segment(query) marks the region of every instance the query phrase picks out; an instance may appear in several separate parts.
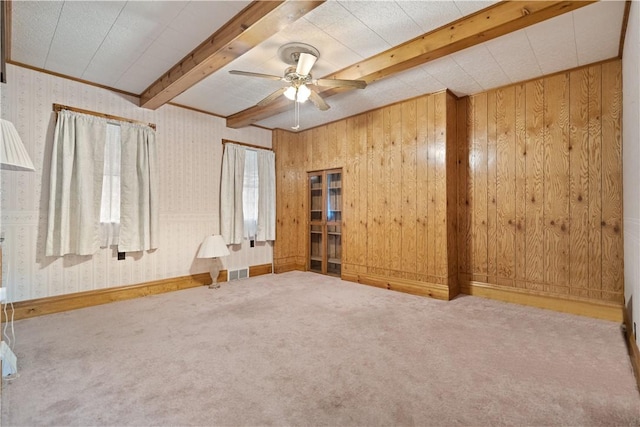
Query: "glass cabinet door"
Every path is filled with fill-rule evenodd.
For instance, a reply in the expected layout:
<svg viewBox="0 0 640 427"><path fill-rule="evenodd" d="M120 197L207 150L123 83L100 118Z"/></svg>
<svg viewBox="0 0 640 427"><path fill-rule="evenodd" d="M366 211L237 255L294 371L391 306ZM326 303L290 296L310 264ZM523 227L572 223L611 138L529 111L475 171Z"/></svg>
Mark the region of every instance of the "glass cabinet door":
<svg viewBox="0 0 640 427"><path fill-rule="evenodd" d="M327 173L327 206L326 221L331 222L337 222L341 221L341 205L342 200L341 173L339 172Z"/></svg>
<svg viewBox="0 0 640 427"><path fill-rule="evenodd" d="M322 221L323 215L323 175L312 175L309 177L310 197L310 219L313 223L313 221Z"/></svg>
<svg viewBox="0 0 640 427"><path fill-rule="evenodd" d="M322 225L310 225L310 251L309 268L310 270L322 273L323 271L323 240Z"/></svg>
<svg viewBox="0 0 640 427"><path fill-rule="evenodd" d="M342 191L341 170L337 169L327 171L309 172L309 246L308 269L319 273L335 275L341 275L341 251Z"/></svg>

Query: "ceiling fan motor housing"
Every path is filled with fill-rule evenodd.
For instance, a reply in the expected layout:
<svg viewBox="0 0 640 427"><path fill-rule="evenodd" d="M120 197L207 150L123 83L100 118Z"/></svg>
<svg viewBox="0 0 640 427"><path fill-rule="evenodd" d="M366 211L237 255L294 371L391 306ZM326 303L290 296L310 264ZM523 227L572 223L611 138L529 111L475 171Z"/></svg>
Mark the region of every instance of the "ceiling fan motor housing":
<svg viewBox="0 0 640 427"><path fill-rule="evenodd" d="M293 43L288 43L280 47L278 51L278 55L281 60L289 65L296 66L299 60L300 54L305 53L312 55L319 59L320 55L318 49L308 44L299 42L291 42Z"/></svg>

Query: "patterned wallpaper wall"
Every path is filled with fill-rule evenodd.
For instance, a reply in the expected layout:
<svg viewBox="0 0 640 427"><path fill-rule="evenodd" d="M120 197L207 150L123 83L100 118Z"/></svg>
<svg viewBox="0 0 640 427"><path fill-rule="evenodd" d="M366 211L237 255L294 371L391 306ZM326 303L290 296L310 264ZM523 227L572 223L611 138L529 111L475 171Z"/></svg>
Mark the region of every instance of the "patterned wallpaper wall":
<svg viewBox="0 0 640 427"><path fill-rule="evenodd" d="M133 284L209 271L209 261L194 258L205 235L219 232L219 187L223 138L271 148L271 132L253 127L236 130L226 128L224 119L168 105L154 111L138 108L137 99L92 86L19 67L9 66L7 84L0 85L0 115L14 123L36 167L36 172L1 171L1 215L0 232L4 235L2 273L2 286L8 287L8 300L18 301L96 289ZM128 253L125 260L117 262L113 249L103 249L91 257L69 256L58 258L44 256L44 243L47 223L49 167L56 116L52 111L53 102L156 124L160 173L160 248L152 252ZM232 255L222 259L223 268L233 269L272 262L272 246L268 244L249 248L248 244L240 248L231 248Z"/></svg>

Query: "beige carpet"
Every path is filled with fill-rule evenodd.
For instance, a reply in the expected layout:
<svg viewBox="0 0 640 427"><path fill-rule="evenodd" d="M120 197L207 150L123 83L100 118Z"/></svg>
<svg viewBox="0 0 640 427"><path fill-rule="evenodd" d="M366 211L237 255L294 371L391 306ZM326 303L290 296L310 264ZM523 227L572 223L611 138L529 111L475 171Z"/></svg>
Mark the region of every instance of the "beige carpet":
<svg viewBox="0 0 640 427"><path fill-rule="evenodd" d="M446 302L377 289L311 273L292 272L287 274L262 276L228 284L216 291L203 287L16 322L19 378L2 385L2 425L221 425L229 426L282 425L474 425L640 425L640 402L619 324L465 296Z"/></svg>

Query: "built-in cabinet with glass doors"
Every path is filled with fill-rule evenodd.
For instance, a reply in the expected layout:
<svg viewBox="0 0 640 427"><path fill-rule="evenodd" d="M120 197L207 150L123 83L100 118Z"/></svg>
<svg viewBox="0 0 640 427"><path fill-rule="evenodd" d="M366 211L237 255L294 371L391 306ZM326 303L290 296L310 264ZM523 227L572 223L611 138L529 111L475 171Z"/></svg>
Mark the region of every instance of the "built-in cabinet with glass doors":
<svg viewBox="0 0 640 427"><path fill-rule="evenodd" d="M341 276L341 232L342 210L342 169L333 169L324 171L310 172L308 176L309 182L309 207L310 247L308 265L309 270L321 273Z"/></svg>

